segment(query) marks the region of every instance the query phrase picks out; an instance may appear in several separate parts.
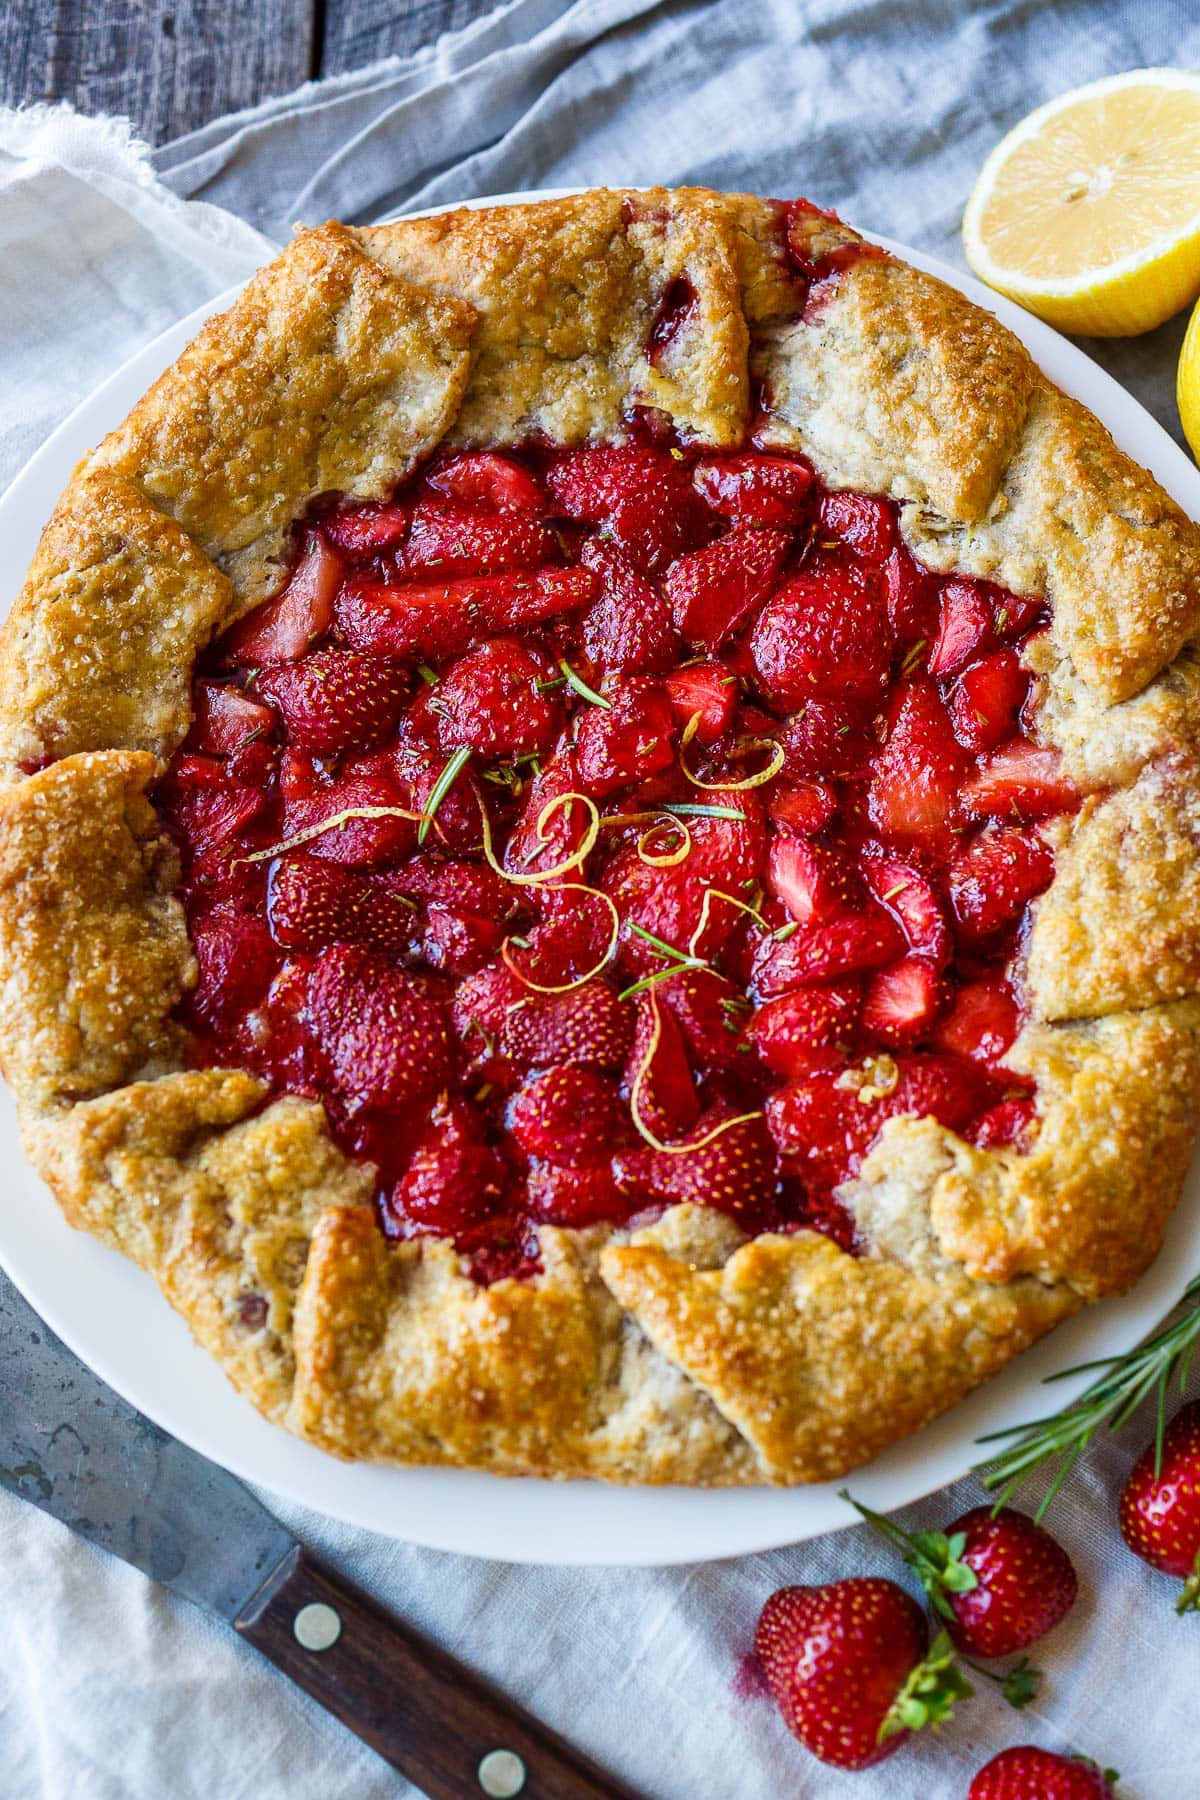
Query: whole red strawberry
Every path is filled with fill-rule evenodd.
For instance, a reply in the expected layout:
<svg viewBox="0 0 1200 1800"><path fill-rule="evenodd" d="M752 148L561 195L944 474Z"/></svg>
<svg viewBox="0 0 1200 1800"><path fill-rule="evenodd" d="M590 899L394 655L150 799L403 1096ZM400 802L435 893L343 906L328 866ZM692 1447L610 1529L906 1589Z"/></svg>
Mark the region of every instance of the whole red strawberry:
<svg viewBox="0 0 1200 1800"><path fill-rule="evenodd" d="M952 1713L953 1700L972 1692L954 1663L947 1639L940 1635L927 1658L928 1629L920 1606L893 1582L875 1577L855 1577L819 1587L787 1587L772 1595L762 1610L755 1635L755 1651L787 1727L819 1760L847 1770L868 1769L893 1753L914 1728L939 1724Z"/></svg>
<svg viewBox="0 0 1200 1800"><path fill-rule="evenodd" d="M1039 1640L1065 1617L1074 1603L1079 1585L1071 1559L1049 1532L1028 1516L1010 1508L974 1507L942 1531L911 1533L852 1501L865 1520L897 1547L920 1578L955 1647L963 1653L991 1659L1011 1655ZM1024 1681L1011 1698L1020 1703L1029 1698Z"/></svg>
<svg viewBox="0 0 1200 1800"><path fill-rule="evenodd" d="M1113 1783L1118 1779L1114 1771L1102 1771L1092 1762L1083 1758L1065 1756L1033 1746L1018 1746L1003 1751L977 1772L970 1785L967 1800L1113 1800Z"/></svg>
<svg viewBox="0 0 1200 1800"><path fill-rule="evenodd" d="M1119 1514L1122 1537L1135 1554L1153 1567L1185 1581L1176 1605L1177 1612L1200 1609L1200 1401L1185 1405L1170 1422L1163 1437L1160 1458L1156 1458L1156 1443L1151 1443L1137 1460L1122 1492Z"/></svg>

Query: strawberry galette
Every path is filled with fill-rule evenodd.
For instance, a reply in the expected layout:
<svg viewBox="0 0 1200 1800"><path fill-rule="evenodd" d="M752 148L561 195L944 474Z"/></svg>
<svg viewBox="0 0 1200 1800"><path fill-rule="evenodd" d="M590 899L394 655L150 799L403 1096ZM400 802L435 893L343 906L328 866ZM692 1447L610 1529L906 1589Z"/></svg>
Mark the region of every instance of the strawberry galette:
<svg viewBox="0 0 1200 1800"><path fill-rule="evenodd" d="M211 324L72 478L0 642L0 1046L30 1154L72 1220L144 1264L242 1391L269 1417L341 1456L648 1482L791 1483L835 1477L917 1428L1082 1304L1127 1288L1155 1254L1190 1156L1200 1099L1199 531L991 317L806 204L656 189L305 233Z"/></svg>

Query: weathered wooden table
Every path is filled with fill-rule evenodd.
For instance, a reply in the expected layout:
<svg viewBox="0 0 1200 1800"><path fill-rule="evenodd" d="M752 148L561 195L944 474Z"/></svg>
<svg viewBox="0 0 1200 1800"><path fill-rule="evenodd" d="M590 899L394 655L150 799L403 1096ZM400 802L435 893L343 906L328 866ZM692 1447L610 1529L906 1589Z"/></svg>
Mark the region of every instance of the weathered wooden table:
<svg viewBox="0 0 1200 1800"><path fill-rule="evenodd" d="M67 98L81 111L129 115L140 133L156 145L224 113L296 87L308 79L347 71L394 53L408 53L492 10L498 0L0 0L0 102L10 104Z"/></svg>

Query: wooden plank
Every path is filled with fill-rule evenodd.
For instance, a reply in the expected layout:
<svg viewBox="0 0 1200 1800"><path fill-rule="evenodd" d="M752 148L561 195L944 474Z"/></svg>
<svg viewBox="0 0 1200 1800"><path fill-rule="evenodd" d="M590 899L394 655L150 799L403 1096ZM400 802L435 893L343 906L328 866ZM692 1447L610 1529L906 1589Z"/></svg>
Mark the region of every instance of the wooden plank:
<svg viewBox="0 0 1200 1800"><path fill-rule="evenodd" d="M220 115L297 86L314 73L316 0L0 0L0 100L8 104L66 98L82 112L128 114L141 134L156 144Z"/></svg>
<svg viewBox="0 0 1200 1800"><path fill-rule="evenodd" d="M319 58L320 74L327 75L349 71L385 56L410 53L435 40L442 32L459 29L494 10L499 0L325 0Z"/></svg>

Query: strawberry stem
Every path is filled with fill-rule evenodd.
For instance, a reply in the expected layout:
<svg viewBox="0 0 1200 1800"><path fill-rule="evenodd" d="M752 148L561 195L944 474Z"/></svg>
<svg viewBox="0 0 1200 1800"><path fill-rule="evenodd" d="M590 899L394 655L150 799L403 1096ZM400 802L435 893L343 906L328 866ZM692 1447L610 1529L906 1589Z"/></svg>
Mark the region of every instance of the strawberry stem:
<svg viewBox="0 0 1200 1800"><path fill-rule="evenodd" d="M956 1616L946 1597L947 1593L967 1593L979 1587L978 1578L973 1570L960 1560L966 1541L964 1532L949 1537L938 1531L911 1533L856 1501L845 1488L839 1496L851 1504L869 1526L900 1552L905 1562L917 1574L935 1611L945 1618L952 1619Z"/></svg>
<svg viewBox="0 0 1200 1800"><path fill-rule="evenodd" d="M1175 1608L1176 1612L1181 1615L1188 1611L1200 1610L1200 1551L1198 1551L1193 1566L1192 1572L1186 1579Z"/></svg>
<svg viewBox="0 0 1200 1800"><path fill-rule="evenodd" d="M925 1658L913 1668L879 1729L878 1741L882 1743L900 1731L917 1730L929 1726L935 1730L952 1717L955 1701L972 1697L974 1690L956 1661L952 1645L946 1633L941 1632L935 1638Z"/></svg>

